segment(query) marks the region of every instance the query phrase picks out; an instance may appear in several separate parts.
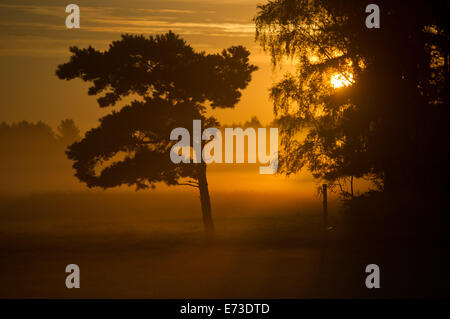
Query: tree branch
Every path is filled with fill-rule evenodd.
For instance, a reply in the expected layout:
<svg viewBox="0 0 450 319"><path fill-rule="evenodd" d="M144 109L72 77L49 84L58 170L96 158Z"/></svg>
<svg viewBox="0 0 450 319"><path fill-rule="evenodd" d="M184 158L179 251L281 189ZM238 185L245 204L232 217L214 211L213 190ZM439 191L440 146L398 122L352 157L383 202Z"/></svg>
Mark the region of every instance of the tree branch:
<svg viewBox="0 0 450 319"><path fill-rule="evenodd" d="M189 186L197 188L199 188L199 185L198 184L186 183L178 183L175 185L184 186Z"/></svg>

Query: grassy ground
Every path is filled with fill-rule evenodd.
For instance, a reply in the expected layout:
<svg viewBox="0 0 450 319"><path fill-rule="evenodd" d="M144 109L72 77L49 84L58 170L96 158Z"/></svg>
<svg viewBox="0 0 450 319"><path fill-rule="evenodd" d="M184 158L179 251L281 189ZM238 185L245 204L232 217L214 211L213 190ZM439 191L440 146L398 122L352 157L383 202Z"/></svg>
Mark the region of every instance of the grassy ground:
<svg viewBox="0 0 450 319"><path fill-rule="evenodd" d="M58 193L0 198L0 297L64 298L69 297L96 298L284 298L404 296L409 286L396 290L398 274L403 274L401 282L407 285L409 276L402 267L410 262L411 254L397 254L405 249L403 245L382 254L386 243L378 240L370 246L358 245L341 235L342 229L323 230L320 200L308 201L278 194L242 193L213 193L213 209L217 233L215 243L205 243L203 236L197 193L100 193ZM365 265L378 262L388 266L382 267L385 291L368 291L365 287ZM79 264L81 271L81 289L66 289L65 284L65 266L72 263ZM336 203L330 203L331 223L340 225ZM415 291L411 296L420 296L420 291ZM398 265L394 270L388 265Z"/></svg>

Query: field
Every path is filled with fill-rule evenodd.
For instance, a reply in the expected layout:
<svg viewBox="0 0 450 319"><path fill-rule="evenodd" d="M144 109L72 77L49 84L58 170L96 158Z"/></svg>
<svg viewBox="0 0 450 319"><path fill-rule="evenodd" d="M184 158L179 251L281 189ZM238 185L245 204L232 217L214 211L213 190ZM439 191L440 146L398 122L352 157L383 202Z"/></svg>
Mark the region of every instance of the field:
<svg viewBox="0 0 450 319"><path fill-rule="evenodd" d="M195 192L109 192L53 193L2 197L0 207L1 222L0 231L0 297L14 298L285 298L346 297L393 297L406 295L419 296L431 294L436 287L429 283L424 286L414 269L405 269L413 255L431 256L426 245L410 254L401 243L392 240L387 251L385 242L375 242L369 247L343 240L338 229L323 230L320 199L308 200L275 194L219 192L212 194L217 237L213 243L204 241L198 197ZM364 266L375 260L384 265L383 281L385 290L371 292L364 287ZM65 266L72 263L79 264L81 272L81 289L66 289L65 284ZM331 201L330 206L330 224L339 224L340 216L337 202ZM429 280L429 276L424 276L423 281ZM410 286L421 289L410 290Z"/></svg>
<svg viewBox="0 0 450 319"><path fill-rule="evenodd" d="M233 193L216 196L217 200L214 204L217 239L213 244L204 242L198 199L195 193L164 194L160 193L99 193L45 194L3 198L1 206L1 260L0 297L142 297L147 298L200 297L301 297L309 294L315 278L320 260L320 250L312 241L320 232L321 223L320 206L315 207L309 203L308 211L302 211L298 202L283 205L282 200L265 196L263 202L254 194L244 194L237 200ZM65 286L65 265L75 263L80 266L82 289L67 290Z"/></svg>

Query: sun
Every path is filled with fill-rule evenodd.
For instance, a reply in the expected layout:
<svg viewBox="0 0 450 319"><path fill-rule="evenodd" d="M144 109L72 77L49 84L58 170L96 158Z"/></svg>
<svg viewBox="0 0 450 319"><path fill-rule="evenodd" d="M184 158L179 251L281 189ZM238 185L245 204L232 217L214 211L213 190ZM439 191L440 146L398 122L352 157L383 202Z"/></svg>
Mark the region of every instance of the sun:
<svg viewBox="0 0 450 319"><path fill-rule="evenodd" d="M332 88L340 88L346 86L350 86L352 83L353 85L353 76L354 75L346 73L344 77L344 74L340 73L336 73L331 76L331 80L330 80Z"/></svg>

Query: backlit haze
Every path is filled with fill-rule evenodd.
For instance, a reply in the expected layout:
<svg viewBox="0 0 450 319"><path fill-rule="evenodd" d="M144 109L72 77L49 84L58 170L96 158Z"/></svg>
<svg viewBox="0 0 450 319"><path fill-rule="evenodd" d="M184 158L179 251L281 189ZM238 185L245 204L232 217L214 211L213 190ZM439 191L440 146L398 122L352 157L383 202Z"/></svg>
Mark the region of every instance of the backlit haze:
<svg viewBox="0 0 450 319"><path fill-rule="evenodd" d="M259 67L247 89L243 91L242 99L233 110L215 110L214 114L223 124L242 123L256 115L264 126L273 121L273 110L268 91L272 83L292 65L286 64L280 72L272 69L269 58L255 41L255 28L252 19L256 13L256 6L259 1L249 0L208 1L204 0L177 1L165 0L146 1L140 0L118 1L79 1L81 24L81 29L66 29L65 24L66 15L65 8L68 3L54 0L38 1L16 0L12 1L0 0L0 67L2 71L0 86L2 101L0 109L0 120L10 123L22 120L35 121L42 120L55 128L61 119L72 118L83 132L97 126L98 118L110 112L113 108L99 109L95 96L87 96L88 85L80 80L67 82L57 79L55 72L57 65L69 61L69 47L75 45L83 48L90 45L101 50L106 49L111 41L119 39L121 34L126 33L149 35L171 31L179 34L196 49L212 53L233 45L243 45L251 51L250 61ZM226 164L210 168L209 178L210 192L239 190L291 193L309 197L315 195L317 186L308 172L292 177L259 175L257 166L237 166ZM70 168L71 163L67 161L67 176L47 177L46 182L55 179L51 189L64 190L66 186L58 185L59 181L71 180L77 189L86 189L72 178L73 172ZM340 78L332 78L332 86L337 87L348 84ZM25 179L27 183L43 185L44 181L35 182ZM123 106L127 101L122 101L116 108ZM13 182L7 187L14 188ZM184 188L176 187L177 191Z"/></svg>

